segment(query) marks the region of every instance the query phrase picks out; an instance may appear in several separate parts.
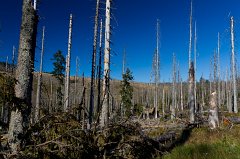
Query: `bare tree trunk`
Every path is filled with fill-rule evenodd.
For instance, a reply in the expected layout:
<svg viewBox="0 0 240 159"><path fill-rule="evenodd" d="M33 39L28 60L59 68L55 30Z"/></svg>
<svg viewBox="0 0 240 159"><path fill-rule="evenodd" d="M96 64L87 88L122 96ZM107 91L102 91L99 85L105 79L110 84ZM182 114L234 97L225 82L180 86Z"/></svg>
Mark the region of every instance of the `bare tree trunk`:
<svg viewBox="0 0 240 159"><path fill-rule="evenodd" d="M74 92L74 107L75 107L74 111L75 109L74 114L78 116L78 110L76 110L77 106L77 102L78 92L78 78L79 64L79 59L77 55L76 60L76 72L75 77Z"/></svg>
<svg viewBox="0 0 240 159"><path fill-rule="evenodd" d="M39 120L39 116L40 104L41 95L42 91L41 93L42 79L42 72L43 62L44 46L45 27L43 27L42 40L41 58L40 59L40 68L38 76L37 90L36 99L36 104L34 112L35 112L34 115L33 123L37 122Z"/></svg>
<svg viewBox="0 0 240 159"><path fill-rule="evenodd" d="M188 99L188 103L190 110L190 123L194 123L195 121L195 112L194 108L195 110L194 102L195 104L194 99L194 88L195 74L193 62L192 61L191 66L189 72L189 86Z"/></svg>
<svg viewBox="0 0 240 159"><path fill-rule="evenodd" d="M196 76L197 66L197 32L196 21L195 23L195 27L194 42L194 62L195 74ZM194 99L195 105L194 103L195 107L195 112L198 111L197 106L197 88L196 77L195 75L194 86Z"/></svg>
<svg viewBox="0 0 240 159"><path fill-rule="evenodd" d="M123 61L122 68L122 75L125 74L126 68L125 69L126 65L126 49L124 49L123 54L123 59L122 63Z"/></svg>
<svg viewBox="0 0 240 159"><path fill-rule="evenodd" d="M210 101L209 105L210 104L209 119L209 123L211 128L214 129L217 127L219 127L219 123L218 112L217 100L217 96L216 92L213 92L211 95Z"/></svg>
<svg viewBox="0 0 240 159"><path fill-rule="evenodd" d="M51 114L53 111L53 85L52 76L49 78L51 78L50 81L50 98L49 111Z"/></svg>
<svg viewBox="0 0 240 159"><path fill-rule="evenodd" d="M8 55L6 58L5 69L5 71L8 72Z"/></svg>
<svg viewBox="0 0 240 159"><path fill-rule="evenodd" d="M94 34L93 49L92 58L92 62L91 79L91 83L90 94L90 98L89 115L89 126L91 126L93 116L94 108L94 92L95 84L94 86L95 78L96 63L96 59L97 43L98 26L99 7L99 0L96 0L97 4L96 2L96 12L95 19Z"/></svg>
<svg viewBox="0 0 240 159"><path fill-rule="evenodd" d="M82 114L82 130L85 130L85 117L86 109L86 105L85 96L86 98L85 92L86 88L85 87L85 80L84 75L83 73L82 82L83 90L82 97L82 101L80 103L81 108L80 108L82 111L81 110Z"/></svg>
<svg viewBox="0 0 240 159"><path fill-rule="evenodd" d="M156 55L155 58L155 82L154 97L154 104L155 114L155 118L158 118L158 95L159 79L160 74L159 71L159 20L157 20L157 37L156 35L157 41Z"/></svg>
<svg viewBox="0 0 240 159"><path fill-rule="evenodd" d="M70 83L70 68L71 54L72 38L72 14L70 14L69 30L68 45L68 52L66 60L66 69L65 84L64 101L64 112L69 112L71 109L69 105L69 95L70 89L69 91Z"/></svg>
<svg viewBox="0 0 240 159"><path fill-rule="evenodd" d="M176 111L175 113L176 105L176 62L175 55L173 52L173 63L172 78L172 97L171 112L171 118L172 120L176 118Z"/></svg>
<svg viewBox="0 0 240 159"><path fill-rule="evenodd" d="M15 46L13 46L13 50L12 59L12 76L14 74L15 64L15 56L16 50Z"/></svg>
<svg viewBox="0 0 240 159"><path fill-rule="evenodd" d="M29 126L29 122L31 110L31 98L32 88L33 74L32 74L34 66L34 60L36 43L37 25L38 21L38 17L36 12L32 6L31 0L23 0L22 17L21 31L20 34L19 46L18 63L16 73L16 78L17 82L15 86L15 94L18 101L15 101L14 108L11 112L11 114L8 135L9 135L8 142L11 149L11 154L17 154L21 148L22 138L20 138L25 132Z"/></svg>
<svg viewBox="0 0 240 159"><path fill-rule="evenodd" d="M228 72L228 68L226 68L226 90L227 100L226 98L227 102L227 108L230 114L231 113L232 113L231 96L231 94L230 87L231 89L229 78L228 79L229 75Z"/></svg>
<svg viewBox="0 0 240 159"><path fill-rule="evenodd" d="M212 75L213 65L213 61L211 57L210 62L210 72L209 79L209 83L210 87L209 85L209 92L210 90L209 94L212 94L213 90L212 92Z"/></svg>
<svg viewBox="0 0 240 159"><path fill-rule="evenodd" d="M232 55L231 53L232 61L232 69L231 67L232 71L232 75L233 89L233 107L234 113L238 113L237 98L236 82L236 70L235 57L235 53L234 38L234 20L232 16L231 19L231 49Z"/></svg>
<svg viewBox="0 0 240 159"><path fill-rule="evenodd" d="M181 79L181 88L180 92L181 96L180 99L181 97L181 110L182 112L184 108L183 99L183 90L182 77Z"/></svg>
<svg viewBox="0 0 240 159"><path fill-rule="evenodd" d="M189 42L189 71L191 66L191 61L192 47L192 0L191 0L191 4L190 15L190 23L189 26L190 24L189 32L189 37L190 35L189 39L190 37Z"/></svg>
<svg viewBox="0 0 240 159"><path fill-rule="evenodd" d="M100 120L100 126L103 127L107 125L108 123L108 119L109 113L108 115L109 103L109 94L110 88L109 90L110 84L109 86L110 74L110 23L111 17L110 19L111 11L111 0L106 0L106 14L105 31L105 46L104 63L104 71L103 88L103 103L101 115Z"/></svg>
<svg viewBox="0 0 240 159"><path fill-rule="evenodd" d="M162 107L163 119L165 116L165 89L163 87L163 91L162 102Z"/></svg>
<svg viewBox="0 0 240 159"><path fill-rule="evenodd" d="M200 84L201 84L201 90L202 102L200 110L200 114L204 113L203 112L203 108L205 104L204 93L204 87L205 89L204 85L204 81L202 80ZM202 77L202 79L203 79L203 78Z"/></svg>
<svg viewBox="0 0 240 159"><path fill-rule="evenodd" d="M101 105L101 87L102 71L102 42L103 26L102 20L101 18L100 27L100 32L99 47L99 62L98 66L99 64L98 69L98 91L97 106L97 111L99 114L97 115L100 115ZM99 121L99 116L98 118L98 123Z"/></svg>
<svg viewBox="0 0 240 159"><path fill-rule="evenodd" d="M34 10L37 10L37 0L34 0L34 6L33 4Z"/></svg>
<svg viewBox="0 0 240 159"><path fill-rule="evenodd" d="M218 58L218 63L217 61L218 65L218 103L219 109L221 106L221 102L222 104L221 99L221 87L220 89L221 85L220 69L221 71L220 67L221 69L220 62L220 35L218 32L218 50L217 48L218 56L217 54Z"/></svg>

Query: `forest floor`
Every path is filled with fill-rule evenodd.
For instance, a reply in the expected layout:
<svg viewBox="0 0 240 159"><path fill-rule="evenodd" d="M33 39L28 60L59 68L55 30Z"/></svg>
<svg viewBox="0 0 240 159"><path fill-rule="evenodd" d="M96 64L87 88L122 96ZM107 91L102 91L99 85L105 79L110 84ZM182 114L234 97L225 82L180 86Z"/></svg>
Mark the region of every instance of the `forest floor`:
<svg viewBox="0 0 240 159"><path fill-rule="evenodd" d="M209 127L205 126L198 128L189 129L186 136L186 132L184 138L184 142L179 143L174 146L166 153L162 156L157 159L163 158L161 159L211 159L240 159L240 125L236 124L229 126L231 125L225 125L222 121L220 127L212 131Z"/></svg>

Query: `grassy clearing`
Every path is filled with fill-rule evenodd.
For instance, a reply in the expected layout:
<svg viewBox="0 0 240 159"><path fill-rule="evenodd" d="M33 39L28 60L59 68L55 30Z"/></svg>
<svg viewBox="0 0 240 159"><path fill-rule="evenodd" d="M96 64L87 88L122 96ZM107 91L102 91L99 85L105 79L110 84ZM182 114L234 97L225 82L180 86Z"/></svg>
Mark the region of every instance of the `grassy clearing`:
<svg viewBox="0 0 240 159"><path fill-rule="evenodd" d="M215 159L240 159L240 126L236 125L234 125L234 127L230 130L224 129L214 130L210 130L207 128L197 128L193 130L189 139L184 145L178 146L171 151L172 152L163 156L163 159L210 159L208 158Z"/></svg>

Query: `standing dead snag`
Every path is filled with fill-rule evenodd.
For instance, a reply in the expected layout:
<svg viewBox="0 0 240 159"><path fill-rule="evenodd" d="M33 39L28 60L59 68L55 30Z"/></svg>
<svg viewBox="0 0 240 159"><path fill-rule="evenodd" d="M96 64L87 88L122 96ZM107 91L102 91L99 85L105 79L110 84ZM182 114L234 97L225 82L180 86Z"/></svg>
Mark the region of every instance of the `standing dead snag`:
<svg viewBox="0 0 240 159"><path fill-rule="evenodd" d="M173 65L172 72L172 103L170 108L171 114L171 118L172 120L176 118L176 58L174 52L173 55L173 63L172 67Z"/></svg>
<svg viewBox="0 0 240 159"><path fill-rule="evenodd" d="M13 106L11 113L9 128L8 134L9 136L8 140L12 155L13 154L17 154L20 150L22 145L21 144L23 139L21 137L25 132L29 125L29 118L31 111L31 95L32 91L33 73L35 52L38 17L37 14L32 5L32 0L23 0L21 31L20 32L19 48L18 61L16 72L16 78L17 82L15 86L15 94L17 100Z"/></svg>
<svg viewBox="0 0 240 159"><path fill-rule="evenodd" d="M189 39L190 37L189 42L189 62L188 60L189 64L189 71L191 66L191 61L192 47L192 0L191 1L190 15L190 19L189 28L190 26L189 31L189 37L190 35Z"/></svg>
<svg viewBox="0 0 240 159"><path fill-rule="evenodd" d="M197 67L197 31L196 20L195 22L195 26L194 41L194 63L195 73L196 75ZM197 104L197 86L196 79L195 77L194 84L194 97L195 105L194 103L195 107L195 112L198 111Z"/></svg>
<svg viewBox="0 0 240 159"><path fill-rule="evenodd" d="M218 32L218 42L217 57L217 61L218 75L218 92L217 90L218 97L218 101L219 109L222 103L221 100L222 102L221 97L221 81L220 77L221 79L220 74L221 69L220 62L220 35Z"/></svg>
<svg viewBox="0 0 240 159"><path fill-rule="evenodd" d="M109 87L110 71L110 23L111 17L110 19L111 11L111 0L106 0L106 13L105 30L105 46L104 63L104 71L103 88L103 103L102 110L100 118L100 126L102 127L106 126L108 122L108 118L109 114L108 115L109 103L109 91L110 91Z"/></svg>
<svg viewBox="0 0 240 159"><path fill-rule="evenodd" d="M70 69L71 53L72 37L72 14L70 14L69 30L68 45L68 52L66 60L66 69L65 84L64 102L64 112L66 112L70 111L69 102L69 94L70 90L69 92L70 82Z"/></svg>
<svg viewBox="0 0 240 159"><path fill-rule="evenodd" d="M99 0L96 0L97 4L96 5L96 12L95 19L94 32L94 36L93 40L94 39L93 45L92 62L91 79L90 97L90 101L89 114L89 125L91 125L93 116L94 104L94 90L95 86L94 84L95 80L96 60L97 42L98 25L99 6Z"/></svg>
<svg viewBox="0 0 240 159"><path fill-rule="evenodd" d="M157 28L156 43L157 41L156 53L154 63L154 72L155 80L154 78L155 82L154 80L155 84L154 91L154 104L155 114L155 118L158 118L158 98L159 82L160 75L159 70L160 72L159 67L160 67L159 54L159 20L157 20Z"/></svg>
<svg viewBox="0 0 240 159"><path fill-rule="evenodd" d="M42 40L41 58L40 59L40 68L38 76L37 90L36 99L36 104L34 112L34 120L32 121L37 122L39 118L40 103L41 95L41 93L42 79L42 75L43 59L44 47L45 27L43 27Z"/></svg>
<svg viewBox="0 0 240 159"><path fill-rule="evenodd" d="M188 96L188 104L190 111L190 123L194 123L195 121L195 107L194 103L195 105L194 98L194 86L195 76L195 72L193 62L191 62L191 66L189 72L189 81Z"/></svg>
<svg viewBox="0 0 240 159"><path fill-rule="evenodd" d="M103 28L102 24L102 20L101 18L100 27L100 37L99 41L100 39L99 44L99 57L98 72L98 90L97 105L97 111L99 114L100 110L101 106L100 107L101 93L101 85L102 69L102 28ZM99 119L98 117L98 121L99 123Z"/></svg>
<svg viewBox="0 0 240 159"><path fill-rule="evenodd" d="M211 95L210 101L209 105L210 103L209 118L209 125L212 129L216 129L214 128L219 127L219 122L218 113L217 98L217 93L215 92L214 91Z"/></svg>
<svg viewBox="0 0 240 159"><path fill-rule="evenodd" d="M231 66L232 75L233 93L233 109L234 113L238 113L237 98L236 82L236 71L235 56L235 52L234 37L234 20L232 16L230 22L231 20L231 59L232 57L231 61L232 67Z"/></svg>

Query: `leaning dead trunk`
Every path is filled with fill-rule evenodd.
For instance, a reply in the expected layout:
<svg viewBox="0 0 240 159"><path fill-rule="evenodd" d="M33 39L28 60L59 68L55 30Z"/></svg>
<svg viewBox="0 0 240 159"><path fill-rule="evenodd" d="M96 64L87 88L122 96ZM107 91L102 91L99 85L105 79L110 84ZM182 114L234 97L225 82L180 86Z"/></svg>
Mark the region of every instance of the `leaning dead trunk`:
<svg viewBox="0 0 240 159"><path fill-rule="evenodd" d="M32 75L34 64L35 49L36 43L36 38L38 18L36 12L33 7L31 0L23 0L22 17L21 31L20 34L19 49L18 62L16 72L16 78L17 82L15 86L15 93L17 101L16 100L11 113L8 136L9 135L8 141L12 154L17 154L21 148L22 144L22 140L21 136L22 136L29 125L29 118L31 111L31 97L32 89L33 73Z"/></svg>

